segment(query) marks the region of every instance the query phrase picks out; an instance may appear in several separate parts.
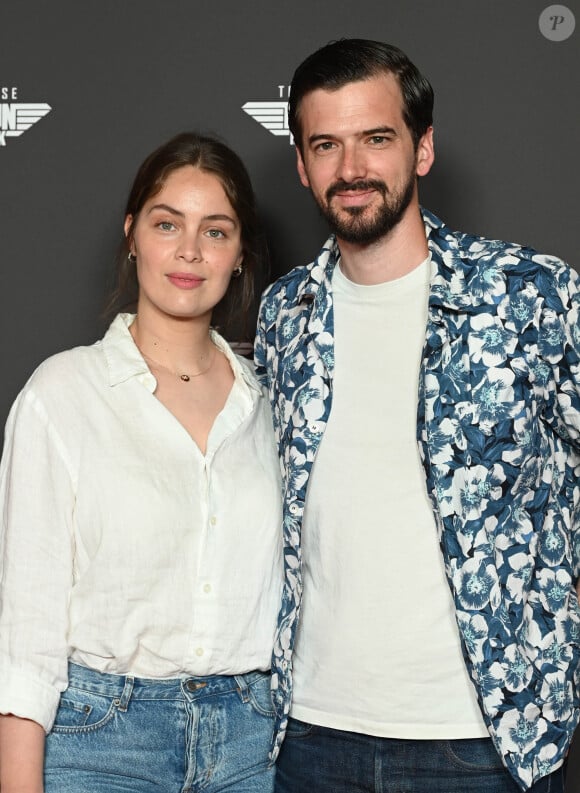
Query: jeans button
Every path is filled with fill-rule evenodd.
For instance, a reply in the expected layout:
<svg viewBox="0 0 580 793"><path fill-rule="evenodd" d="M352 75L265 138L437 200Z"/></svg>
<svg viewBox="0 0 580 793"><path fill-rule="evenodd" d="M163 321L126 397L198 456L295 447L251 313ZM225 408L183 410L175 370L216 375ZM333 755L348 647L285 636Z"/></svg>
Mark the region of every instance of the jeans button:
<svg viewBox="0 0 580 793"><path fill-rule="evenodd" d="M208 684L204 681L198 682L192 679L188 679L185 684L188 691L193 692L203 688Z"/></svg>

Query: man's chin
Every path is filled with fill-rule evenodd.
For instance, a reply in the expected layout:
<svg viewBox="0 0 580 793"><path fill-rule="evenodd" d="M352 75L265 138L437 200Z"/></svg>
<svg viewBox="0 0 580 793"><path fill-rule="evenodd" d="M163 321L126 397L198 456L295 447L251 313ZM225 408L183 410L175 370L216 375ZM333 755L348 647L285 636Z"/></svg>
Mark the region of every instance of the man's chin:
<svg viewBox="0 0 580 793"><path fill-rule="evenodd" d="M385 234L382 224L377 222L377 218L364 218L364 207L356 207L349 210L346 217L341 217L335 214L326 216L332 230L338 238L348 243L365 245L376 242L382 238Z"/></svg>
<svg viewBox="0 0 580 793"><path fill-rule="evenodd" d="M362 248L380 242L388 234L382 233L378 234L374 232L368 232L334 229L335 237L341 242L347 243L354 246L355 245Z"/></svg>

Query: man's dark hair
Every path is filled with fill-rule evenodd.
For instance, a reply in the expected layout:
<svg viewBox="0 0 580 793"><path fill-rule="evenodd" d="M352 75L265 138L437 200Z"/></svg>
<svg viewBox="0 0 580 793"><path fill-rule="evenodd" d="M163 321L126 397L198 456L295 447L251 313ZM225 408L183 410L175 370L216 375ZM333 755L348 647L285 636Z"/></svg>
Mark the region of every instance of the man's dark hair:
<svg viewBox="0 0 580 793"><path fill-rule="evenodd" d="M386 43L362 39L341 39L324 46L305 59L297 68L292 79L289 103L289 126L297 146L302 153L303 147L300 107L303 97L317 89L336 90L350 83L364 80L383 74L393 74L399 84L403 98L403 117L411 133L415 149L421 138L432 124L434 95L430 83L400 49Z"/></svg>

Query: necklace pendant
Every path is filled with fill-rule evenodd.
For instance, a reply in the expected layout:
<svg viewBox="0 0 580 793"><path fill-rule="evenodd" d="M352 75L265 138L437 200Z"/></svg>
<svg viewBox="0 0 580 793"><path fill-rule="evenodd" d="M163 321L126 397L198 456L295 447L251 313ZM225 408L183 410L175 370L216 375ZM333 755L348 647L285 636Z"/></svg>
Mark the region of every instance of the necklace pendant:
<svg viewBox="0 0 580 793"><path fill-rule="evenodd" d="M181 374L180 377L181 380L185 382L189 382L190 380L190 376L186 374Z"/></svg>

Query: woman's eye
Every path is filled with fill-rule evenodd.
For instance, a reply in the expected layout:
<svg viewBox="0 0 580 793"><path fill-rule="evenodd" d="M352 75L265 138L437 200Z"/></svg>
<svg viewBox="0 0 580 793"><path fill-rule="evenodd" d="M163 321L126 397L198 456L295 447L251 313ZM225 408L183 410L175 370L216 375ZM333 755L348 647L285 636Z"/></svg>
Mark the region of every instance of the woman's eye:
<svg viewBox="0 0 580 793"><path fill-rule="evenodd" d="M175 228L173 223L169 221L162 221L157 224L157 226L163 231L171 231Z"/></svg>
<svg viewBox="0 0 580 793"><path fill-rule="evenodd" d="M209 229L207 233L209 237L213 238L214 239L220 239L225 237L225 235L223 231L219 229Z"/></svg>

